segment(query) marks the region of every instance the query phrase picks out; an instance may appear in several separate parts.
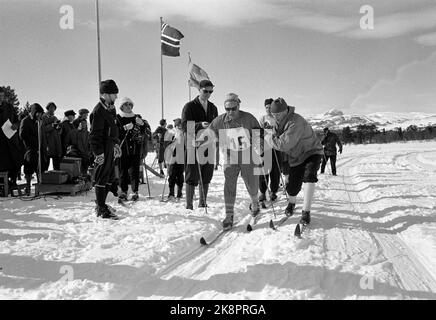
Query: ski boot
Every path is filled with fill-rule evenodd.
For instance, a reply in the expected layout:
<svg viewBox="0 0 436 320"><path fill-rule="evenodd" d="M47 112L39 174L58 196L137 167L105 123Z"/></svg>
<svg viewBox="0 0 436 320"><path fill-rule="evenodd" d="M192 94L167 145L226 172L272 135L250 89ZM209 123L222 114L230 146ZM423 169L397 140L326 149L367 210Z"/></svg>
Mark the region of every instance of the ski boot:
<svg viewBox="0 0 436 320"><path fill-rule="evenodd" d="M129 199L127 199L127 194L125 192L121 192L121 193L118 198L118 203L120 204L122 204Z"/></svg>
<svg viewBox="0 0 436 320"><path fill-rule="evenodd" d="M300 220L300 224L301 224L305 225L310 224L311 219L310 216L310 211L304 211L303 209L302 214L302 216Z"/></svg>
<svg viewBox="0 0 436 320"><path fill-rule="evenodd" d="M100 218L106 219L119 220L119 218L115 213L111 212L107 206L98 206L97 211L97 217L102 217Z"/></svg>
<svg viewBox="0 0 436 320"><path fill-rule="evenodd" d="M223 221L222 223L223 227L224 230L228 230L232 228L233 226L233 215L228 215L230 216L226 216L226 217Z"/></svg>
<svg viewBox="0 0 436 320"><path fill-rule="evenodd" d="M139 197L137 190L136 193L135 191L131 198L131 201L138 201Z"/></svg>
<svg viewBox="0 0 436 320"><path fill-rule="evenodd" d="M285 212L284 212L286 216L290 217L294 214L295 204L296 203L293 203L289 202L285 210Z"/></svg>

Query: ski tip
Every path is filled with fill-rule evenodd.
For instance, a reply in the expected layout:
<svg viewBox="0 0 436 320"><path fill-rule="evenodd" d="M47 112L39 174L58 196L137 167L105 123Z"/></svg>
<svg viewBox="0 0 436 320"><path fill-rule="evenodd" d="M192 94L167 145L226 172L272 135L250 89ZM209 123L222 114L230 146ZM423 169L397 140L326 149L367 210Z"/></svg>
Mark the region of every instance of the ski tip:
<svg viewBox="0 0 436 320"><path fill-rule="evenodd" d="M301 231L300 226L298 223L297 225L294 232L294 236L297 236L295 237L301 238Z"/></svg>
<svg viewBox="0 0 436 320"><path fill-rule="evenodd" d="M250 232L253 230L251 225L249 223L247 226L247 231Z"/></svg>
<svg viewBox="0 0 436 320"><path fill-rule="evenodd" d="M207 245L207 243L205 239L203 238L205 237L201 237L200 242L201 245Z"/></svg>

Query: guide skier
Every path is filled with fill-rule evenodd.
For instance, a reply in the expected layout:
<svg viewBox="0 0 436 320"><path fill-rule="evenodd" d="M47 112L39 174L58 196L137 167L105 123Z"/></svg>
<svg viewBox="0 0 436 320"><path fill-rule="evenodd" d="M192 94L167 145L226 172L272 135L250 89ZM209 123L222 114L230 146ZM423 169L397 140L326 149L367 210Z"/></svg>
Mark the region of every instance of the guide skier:
<svg viewBox="0 0 436 320"><path fill-rule="evenodd" d="M292 216L294 213L296 201L296 197L303 186L303 202L302 215L300 223L305 224L310 224L310 211L315 189L316 182L318 181L317 174L323 155L323 149L320 141L309 123L301 116L295 112L295 107L287 105L286 101L282 98L276 98L271 105L271 112L277 123L271 134L265 135L265 142L275 149L283 152L288 155L289 163L289 182L286 187L288 195L288 204L285 210L285 215Z"/></svg>

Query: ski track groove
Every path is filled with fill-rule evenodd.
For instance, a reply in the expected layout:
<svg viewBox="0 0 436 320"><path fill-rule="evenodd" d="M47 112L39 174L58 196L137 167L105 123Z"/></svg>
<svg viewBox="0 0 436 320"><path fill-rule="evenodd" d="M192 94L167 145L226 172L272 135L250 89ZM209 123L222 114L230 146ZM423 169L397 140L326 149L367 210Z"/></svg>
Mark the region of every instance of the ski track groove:
<svg viewBox="0 0 436 320"><path fill-rule="evenodd" d="M399 287L406 290L418 290L436 292L436 282L432 275L413 253L411 249L407 245L398 235L392 234L379 234L368 231L369 235L374 239L374 242L378 248L389 261L392 262L395 274L393 275ZM357 210L355 204L357 202L352 200L353 194L358 201L359 206L369 209L371 205L363 202L358 192L349 193L350 189L346 186L350 186L352 191L356 191L355 185L360 184L349 184L345 182L345 176L343 176L343 181L345 189L348 195L350 204L356 212L361 213L361 211ZM399 159L405 158L407 163L416 163L416 151L400 155L396 155L392 159L395 165ZM356 159L354 168L363 161L360 159ZM351 175L352 182L355 182L358 175ZM373 161L368 164L372 165ZM369 158L363 158L366 160Z"/></svg>

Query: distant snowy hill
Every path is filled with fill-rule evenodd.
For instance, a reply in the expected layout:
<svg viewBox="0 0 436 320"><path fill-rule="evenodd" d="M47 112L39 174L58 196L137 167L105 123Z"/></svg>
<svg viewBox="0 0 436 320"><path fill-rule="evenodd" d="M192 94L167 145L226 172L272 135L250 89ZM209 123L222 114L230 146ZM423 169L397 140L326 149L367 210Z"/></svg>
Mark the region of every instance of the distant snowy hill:
<svg viewBox="0 0 436 320"><path fill-rule="evenodd" d="M366 115L348 115L337 109L332 109L325 113L306 117L315 129L322 130L325 126L334 129L342 129L343 127L350 126L350 128L354 128L362 124L375 124L380 129L384 128L387 130L399 127L406 128L411 125L415 125L419 127L424 127L429 125L436 125L436 114L429 114L417 112L404 113L398 112L379 112Z"/></svg>

